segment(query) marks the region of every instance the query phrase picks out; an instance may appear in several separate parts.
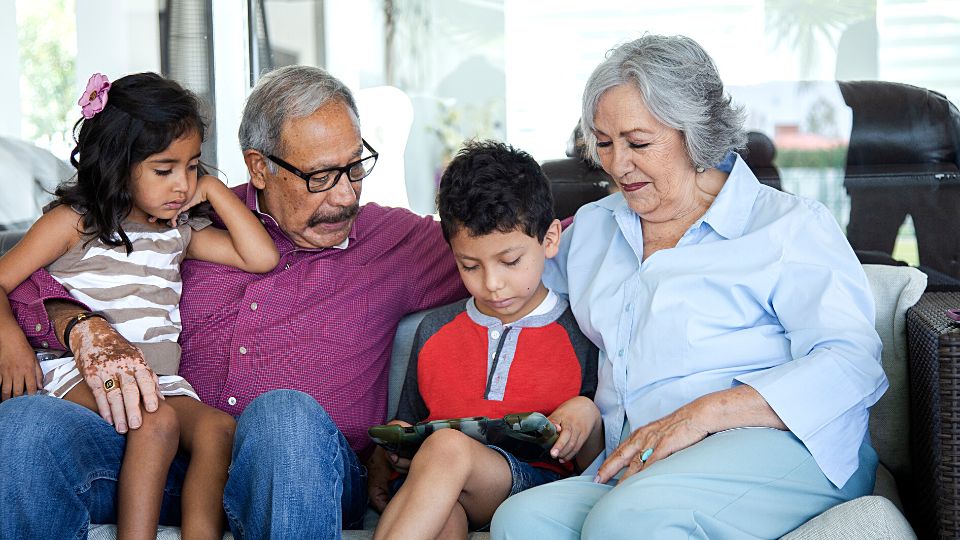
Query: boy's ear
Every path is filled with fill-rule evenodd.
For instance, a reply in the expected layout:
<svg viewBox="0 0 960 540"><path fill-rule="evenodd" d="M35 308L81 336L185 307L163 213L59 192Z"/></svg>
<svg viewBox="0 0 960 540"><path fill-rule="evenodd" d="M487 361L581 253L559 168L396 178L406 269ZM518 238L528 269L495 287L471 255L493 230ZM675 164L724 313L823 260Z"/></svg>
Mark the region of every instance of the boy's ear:
<svg viewBox="0 0 960 540"><path fill-rule="evenodd" d="M558 254L561 234L561 222L555 218L548 228L543 243L546 258L552 258Z"/></svg>
<svg viewBox="0 0 960 540"><path fill-rule="evenodd" d="M265 156L256 150L249 149L243 152L244 160L250 175L250 180L256 189L264 189L265 185L265 176L268 172L268 165Z"/></svg>

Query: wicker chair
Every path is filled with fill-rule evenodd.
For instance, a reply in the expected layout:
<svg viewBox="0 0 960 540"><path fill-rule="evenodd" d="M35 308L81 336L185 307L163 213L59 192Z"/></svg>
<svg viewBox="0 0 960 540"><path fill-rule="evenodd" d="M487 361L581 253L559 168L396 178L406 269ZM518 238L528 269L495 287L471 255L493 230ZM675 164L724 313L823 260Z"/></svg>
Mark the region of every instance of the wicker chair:
<svg viewBox="0 0 960 540"><path fill-rule="evenodd" d="M945 315L947 309L960 307L960 292L926 292L907 315L911 409L911 455L914 467L910 485L904 486L909 494L904 500L907 516L920 538L960 538L960 327Z"/></svg>

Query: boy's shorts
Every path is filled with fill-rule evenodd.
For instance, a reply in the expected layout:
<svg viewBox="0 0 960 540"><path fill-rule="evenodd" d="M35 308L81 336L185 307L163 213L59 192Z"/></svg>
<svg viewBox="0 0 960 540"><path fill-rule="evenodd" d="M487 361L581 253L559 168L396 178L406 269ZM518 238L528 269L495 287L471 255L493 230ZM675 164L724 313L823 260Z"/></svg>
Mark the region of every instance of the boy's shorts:
<svg viewBox="0 0 960 540"><path fill-rule="evenodd" d="M508 496L512 496L525 490L563 478L560 473L546 469L532 466L531 464L520 460L508 452L496 446L488 445L489 448L499 453L506 459L511 471L512 483L510 492Z"/></svg>

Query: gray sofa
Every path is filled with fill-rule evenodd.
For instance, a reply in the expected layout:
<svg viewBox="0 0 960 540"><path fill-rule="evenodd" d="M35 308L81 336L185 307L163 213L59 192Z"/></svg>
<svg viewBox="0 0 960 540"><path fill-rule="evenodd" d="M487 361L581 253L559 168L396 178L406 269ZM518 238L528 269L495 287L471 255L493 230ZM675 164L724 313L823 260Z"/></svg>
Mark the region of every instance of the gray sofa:
<svg viewBox="0 0 960 540"><path fill-rule="evenodd" d="M903 494L911 493L897 484L912 477L915 468L930 469L930 463L914 464L911 457L910 437L904 435L910 432L911 392L917 393L908 380L907 310L921 298L926 285L926 275L913 268L864 264L875 297L877 312L876 327L883 341L883 365L890 381L890 388L873 410L871 416L871 433L882 464L878 471L875 495L860 498L838 506L816 517L783 538L792 540L821 539L900 539L917 538L903 514ZM394 343L390 376L390 393L388 417L394 414L416 327L425 311L405 317L400 323ZM371 538L378 514L370 510L365 521L366 531L344 531L343 538L354 539ZM114 525L92 525L89 537L93 539L115 539L116 533ZM7 250L19 237L17 233L0 232L0 254ZM181 537L176 527L160 527L157 539L176 539ZM937 524L924 523L922 529L936 531ZM472 533L471 539L487 538L487 533ZM227 532L225 539L233 537Z"/></svg>
<svg viewBox="0 0 960 540"><path fill-rule="evenodd" d="M881 461L874 494L851 501L828 510L782 538L789 540L913 539L917 536L904 516L902 501L895 478L908 478L912 470L908 437L904 436L909 430L910 386L908 382L908 357L906 323L906 311L919 300L926 286L926 276L915 268L867 264L864 268L874 293L877 311L876 328L883 342L883 364L891 387L872 411L870 424L873 442ZM400 323L394 343L390 376L389 417L395 412L416 326L426 311L406 316ZM343 538L354 540L370 539L378 516L370 509L365 520L365 531L343 531ZM114 540L115 528L111 525L97 525L91 529L90 539ZM157 539L174 540L180 538L178 529L171 527L160 527ZM471 540L488 539L488 533L471 533ZM226 534L224 539L233 539L232 535Z"/></svg>

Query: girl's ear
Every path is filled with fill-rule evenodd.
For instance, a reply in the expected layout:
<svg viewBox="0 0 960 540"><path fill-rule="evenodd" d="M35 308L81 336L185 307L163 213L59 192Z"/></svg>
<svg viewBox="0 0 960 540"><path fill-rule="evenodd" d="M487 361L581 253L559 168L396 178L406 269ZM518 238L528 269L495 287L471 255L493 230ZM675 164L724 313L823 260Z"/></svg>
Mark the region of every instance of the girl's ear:
<svg viewBox="0 0 960 540"><path fill-rule="evenodd" d="M549 226L544 238L543 245L546 258L552 258L558 254L561 234L561 222L555 218Z"/></svg>
<svg viewBox="0 0 960 540"><path fill-rule="evenodd" d="M265 185L265 175L269 172L266 158L258 151L250 149L243 152L245 162L250 176L250 180L256 189L264 189Z"/></svg>

